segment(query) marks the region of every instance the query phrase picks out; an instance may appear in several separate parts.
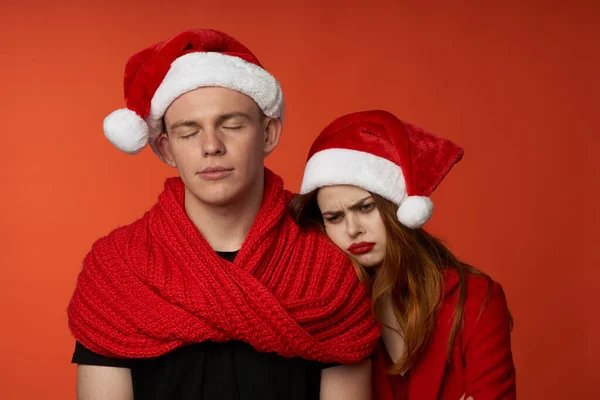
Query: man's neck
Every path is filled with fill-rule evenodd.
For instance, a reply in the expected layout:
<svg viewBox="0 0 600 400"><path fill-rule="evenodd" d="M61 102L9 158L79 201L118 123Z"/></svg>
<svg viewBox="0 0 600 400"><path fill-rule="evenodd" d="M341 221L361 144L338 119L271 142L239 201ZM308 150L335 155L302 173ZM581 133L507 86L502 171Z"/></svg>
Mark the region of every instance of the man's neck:
<svg viewBox="0 0 600 400"><path fill-rule="evenodd" d="M185 206L187 215L195 225L206 240L215 251L236 251L240 249L262 205L264 189L264 184L255 186L250 194L241 201L235 202L231 204L222 206L212 206L199 202L197 198L190 192L186 188L185 197Z"/></svg>

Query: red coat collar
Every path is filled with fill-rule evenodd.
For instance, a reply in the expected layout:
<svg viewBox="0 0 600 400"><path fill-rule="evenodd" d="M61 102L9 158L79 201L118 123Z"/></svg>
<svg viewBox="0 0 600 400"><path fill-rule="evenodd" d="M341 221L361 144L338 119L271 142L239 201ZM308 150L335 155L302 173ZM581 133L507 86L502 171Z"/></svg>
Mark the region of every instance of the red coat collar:
<svg viewBox="0 0 600 400"><path fill-rule="evenodd" d="M448 269L444 271L444 292L445 296L449 295L458 287L459 283L459 277L456 271L452 269Z"/></svg>

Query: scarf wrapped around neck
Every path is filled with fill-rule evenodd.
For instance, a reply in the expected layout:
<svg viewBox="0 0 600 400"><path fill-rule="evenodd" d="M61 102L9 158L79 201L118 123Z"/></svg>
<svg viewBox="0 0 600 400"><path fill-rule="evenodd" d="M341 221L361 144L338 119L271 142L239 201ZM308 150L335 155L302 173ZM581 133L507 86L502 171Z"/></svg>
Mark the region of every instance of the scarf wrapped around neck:
<svg viewBox="0 0 600 400"><path fill-rule="evenodd" d="M230 263L217 255L185 213L184 186L180 178L168 179L156 205L140 219L130 225L119 228L96 242L86 257L67 311L70 331L77 340L94 352L111 357L142 358L159 356L184 345L206 341L240 340L248 343L261 352L275 352L285 357L297 357L324 362L353 363L369 357L378 338L379 328L371 313L370 299L360 283L349 260L319 232L301 232L286 211L291 193L284 190L282 179L267 169L263 204L234 262Z"/></svg>

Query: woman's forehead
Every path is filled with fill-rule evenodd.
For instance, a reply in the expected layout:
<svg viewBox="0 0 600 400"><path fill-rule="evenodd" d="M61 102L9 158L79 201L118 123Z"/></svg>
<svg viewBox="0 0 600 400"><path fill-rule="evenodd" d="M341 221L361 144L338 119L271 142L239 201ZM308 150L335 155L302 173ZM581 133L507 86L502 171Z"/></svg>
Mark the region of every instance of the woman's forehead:
<svg viewBox="0 0 600 400"><path fill-rule="evenodd" d="M357 186L345 185L336 185L334 186L327 186L319 189L317 196L317 201L320 207L336 206L337 207L349 207L370 196L369 192Z"/></svg>

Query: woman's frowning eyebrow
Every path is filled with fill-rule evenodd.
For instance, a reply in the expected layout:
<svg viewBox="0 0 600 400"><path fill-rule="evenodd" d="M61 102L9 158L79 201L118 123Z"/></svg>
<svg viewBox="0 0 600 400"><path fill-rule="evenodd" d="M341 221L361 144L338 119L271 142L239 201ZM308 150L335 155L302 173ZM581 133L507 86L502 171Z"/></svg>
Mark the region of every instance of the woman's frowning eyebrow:
<svg viewBox="0 0 600 400"><path fill-rule="evenodd" d="M363 206L364 202L365 202L373 197L370 195L360 200L359 200L347 208L350 209L348 210L354 211L358 209ZM321 214L324 215L338 215L344 213L341 211L337 210L333 210L331 211L325 211Z"/></svg>

